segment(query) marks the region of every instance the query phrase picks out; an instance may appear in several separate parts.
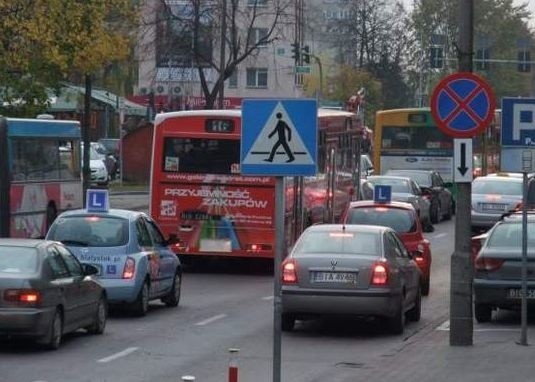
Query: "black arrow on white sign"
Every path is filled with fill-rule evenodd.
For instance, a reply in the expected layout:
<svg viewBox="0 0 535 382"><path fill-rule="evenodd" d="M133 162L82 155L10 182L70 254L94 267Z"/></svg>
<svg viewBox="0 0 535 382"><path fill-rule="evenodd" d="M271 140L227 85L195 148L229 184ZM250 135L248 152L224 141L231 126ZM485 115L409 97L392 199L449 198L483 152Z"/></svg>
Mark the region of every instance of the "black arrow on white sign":
<svg viewBox="0 0 535 382"><path fill-rule="evenodd" d="M460 166L457 168L462 176L464 176L468 170L469 169L466 165L466 145L465 143L461 143L460 146Z"/></svg>

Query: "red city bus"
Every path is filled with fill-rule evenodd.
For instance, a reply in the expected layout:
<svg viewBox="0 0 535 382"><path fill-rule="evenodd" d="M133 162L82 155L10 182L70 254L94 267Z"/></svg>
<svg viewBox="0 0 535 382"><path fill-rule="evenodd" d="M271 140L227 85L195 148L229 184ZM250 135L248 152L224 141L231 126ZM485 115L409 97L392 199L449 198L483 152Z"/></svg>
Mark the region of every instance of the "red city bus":
<svg viewBox="0 0 535 382"><path fill-rule="evenodd" d="M81 130L79 122L48 119L22 119L1 117L0 122L0 237L35 238L44 236L57 215L66 209L82 208L82 188L80 150Z"/></svg>
<svg viewBox="0 0 535 382"><path fill-rule="evenodd" d="M166 235L176 234L181 242L174 248L183 257L208 256L273 258L275 239L274 212L275 200L275 178L264 176L241 176L240 168L241 110L196 110L157 114L155 121L152 157L150 211L151 216L157 221ZM361 129L355 114L346 111L319 109L318 172L316 176L300 178L285 178L286 200L286 239L289 245L307 225L322 222L333 222L338 221L352 197L354 180L355 146L357 135Z"/></svg>

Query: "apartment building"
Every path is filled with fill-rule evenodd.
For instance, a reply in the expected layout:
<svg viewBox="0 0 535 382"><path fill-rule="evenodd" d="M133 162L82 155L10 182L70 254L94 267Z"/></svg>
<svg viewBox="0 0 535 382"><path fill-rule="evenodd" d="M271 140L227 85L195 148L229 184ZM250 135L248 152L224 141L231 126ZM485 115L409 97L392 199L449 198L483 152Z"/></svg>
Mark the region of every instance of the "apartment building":
<svg viewBox="0 0 535 382"><path fill-rule="evenodd" d="M239 0L237 9L232 12L230 0L214 0L203 2L203 9L194 9L191 0L146 0L144 7L144 24L139 34L137 53L139 65L137 101L145 103L153 92L157 107L170 110L203 108L205 99L199 74L201 65L209 90L217 86L220 65L222 28L221 5L227 3L225 58L229 63L229 54L235 52L238 56L251 47L256 46L246 58L238 64L230 77L224 83L224 108L239 107L242 98L290 98L302 96L302 86L296 85L294 71L295 61L292 57L291 47L296 35L296 11L300 0ZM199 26L199 37L195 39L191 31L195 24ZM196 44L197 55L191 48ZM198 22L193 23L196 14Z"/></svg>

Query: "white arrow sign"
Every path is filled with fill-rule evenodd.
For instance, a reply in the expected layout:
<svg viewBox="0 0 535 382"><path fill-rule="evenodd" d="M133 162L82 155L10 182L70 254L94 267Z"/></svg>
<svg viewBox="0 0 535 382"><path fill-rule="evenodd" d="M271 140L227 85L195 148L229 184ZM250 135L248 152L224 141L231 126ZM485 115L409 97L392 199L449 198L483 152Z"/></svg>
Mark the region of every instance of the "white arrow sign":
<svg viewBox="0 0 535 382"><path fill-rule="evenodd" d="M471 137L466 139L454 139L454 166L453 170L454 176L454 182L459 183L467 183L472 182L473 178L473 158L472 141Z"/></svg>

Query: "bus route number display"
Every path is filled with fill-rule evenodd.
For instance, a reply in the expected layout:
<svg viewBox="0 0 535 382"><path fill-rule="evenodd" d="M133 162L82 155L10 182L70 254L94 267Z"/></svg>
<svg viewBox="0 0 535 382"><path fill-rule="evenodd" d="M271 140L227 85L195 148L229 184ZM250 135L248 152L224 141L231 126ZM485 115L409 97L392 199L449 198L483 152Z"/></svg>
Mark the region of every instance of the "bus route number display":
<svg viewBox="0 0 535 382"><path fill-rule="evenodd" d="M234 130L234 121L227 119L207 119L205 122L205 128L206 132L213 133L232 133Z"/></svg>

